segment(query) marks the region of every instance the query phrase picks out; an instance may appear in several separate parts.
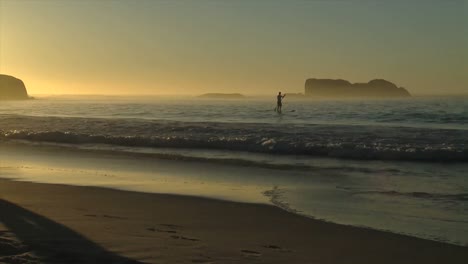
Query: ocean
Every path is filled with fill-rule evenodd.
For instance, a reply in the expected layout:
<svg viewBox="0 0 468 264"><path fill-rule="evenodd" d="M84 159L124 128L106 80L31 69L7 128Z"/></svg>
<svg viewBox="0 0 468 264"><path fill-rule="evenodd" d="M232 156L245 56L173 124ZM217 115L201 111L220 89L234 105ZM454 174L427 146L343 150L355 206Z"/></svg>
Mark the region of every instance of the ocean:
<svg viewBox="0 0 468 264"><path fill-rule="evenodd" d="M385 100L303 100L285 97L282 115L275 112L275 98L252 97L241 100L206 99L183 97L120 97L100 96L39 97L35 100L0 102L0 145L18 141L38 149L44 146L58 146L70 150L112 153L161 161L215 164L227 171L218 174L206 173L202 182L220 182L224 185L234 184L264 197L267 202L291 212L336 223L382 230L461 245L468 245L468 97L419 97ZM188 193L182 190L169 192L252 202L259 202L247 195L241 199L199 188ZM7 164L1 163L0 177L8 177ZM129 182L142 180L127 173ZM146 186L144 191L160 191ZM239 167L244 173L234 173ZM108 187L116 187L109 181ZM94 185L91 177L88 184Z"/></svg>

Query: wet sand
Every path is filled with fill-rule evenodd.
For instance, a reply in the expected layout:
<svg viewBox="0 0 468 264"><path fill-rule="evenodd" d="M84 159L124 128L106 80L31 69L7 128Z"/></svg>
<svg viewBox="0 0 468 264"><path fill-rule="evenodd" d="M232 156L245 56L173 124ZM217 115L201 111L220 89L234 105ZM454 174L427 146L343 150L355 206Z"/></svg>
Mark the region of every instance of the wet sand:
<svg viewBox="0 0 468 264"><path fill-rule="evenodd" d="M204 263L464 263L468 257L468 248L379 231L327 223L292 214L273 206L230 202L186 196L141 193L100 188L18 182L0 179L0 262L13 263Z"/></svg>

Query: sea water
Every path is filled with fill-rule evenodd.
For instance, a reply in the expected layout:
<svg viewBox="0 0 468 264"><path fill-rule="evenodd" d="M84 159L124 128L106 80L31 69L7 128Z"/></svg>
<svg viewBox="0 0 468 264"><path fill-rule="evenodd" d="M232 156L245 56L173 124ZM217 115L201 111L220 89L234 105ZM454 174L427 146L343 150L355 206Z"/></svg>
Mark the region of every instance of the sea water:
<svg viewBox="0 0 468 264"><path fill-rule="evenodd" d="M274 112L275 98L249 98L241 100L208 100L195 98L43 97L35 100L8 102L0 102L0 142L22 141L36 146L45 143L87 150L146 155L155 160L184 160L246 168L254 172L258 168L272 172L255 175L235 174L219 174L217 181L234 182L254 183L265 188L256 190L273 204L295 213L342 224L367 227L462 245L468 245L468 97L420 97L386 100L285 100L282 115Z"/></svg>

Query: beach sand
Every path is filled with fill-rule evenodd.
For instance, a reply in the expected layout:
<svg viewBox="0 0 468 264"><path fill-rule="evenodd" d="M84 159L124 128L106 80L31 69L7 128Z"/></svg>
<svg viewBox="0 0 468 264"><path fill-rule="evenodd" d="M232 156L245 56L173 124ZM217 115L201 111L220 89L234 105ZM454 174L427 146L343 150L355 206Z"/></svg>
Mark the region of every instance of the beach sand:
<svg viewBox="0 0 468 264"><path fill-rule="evenodd" d="M21 182L0 179L0 263L212 263L465 263L468 258L468 248L379 231L327 223L299 216L268 205L238 203L186 196L141 193L100 188Z"/></svg>

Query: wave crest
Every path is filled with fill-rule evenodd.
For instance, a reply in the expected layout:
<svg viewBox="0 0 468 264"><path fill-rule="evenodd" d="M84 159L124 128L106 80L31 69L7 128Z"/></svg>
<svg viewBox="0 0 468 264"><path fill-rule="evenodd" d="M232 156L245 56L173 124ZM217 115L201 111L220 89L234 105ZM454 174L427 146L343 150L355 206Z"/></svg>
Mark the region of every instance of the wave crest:
<svg viewBox="0 0 468 264"><path fill-rule="evenodd" d="M36 142L64 143L69 144L102 144L131 147L168 148L203 149L229 150L291 155L304 155L350 159L373 160L398 160L419 161L464 162L468 161L468 151L449 148L437 148L406 146L374 144L354 144L338 142L309 142L300 140L246 137L213 136L205 137L196 137L175 135L167 136L118 136L77 133L68 131L64 132L56 131L33 132L29 131L9 131L0 133L0 138L5 139L24 140Z"/></svg>
<svg viewBox="0 0 468 264"><path fill-rule="evenodd" d="M290 155L306 155L349 159L378 160L439 161L442 162L468 162L468 138L465 130L447 129L411 128L376 126L328 125L241 123L197 122L183 122L152 120L57 117L4 116L0 118L0 139L7 140L11 139L44 142L75 144L103 144L132 147L204 149L229 150Z"/></svg>

